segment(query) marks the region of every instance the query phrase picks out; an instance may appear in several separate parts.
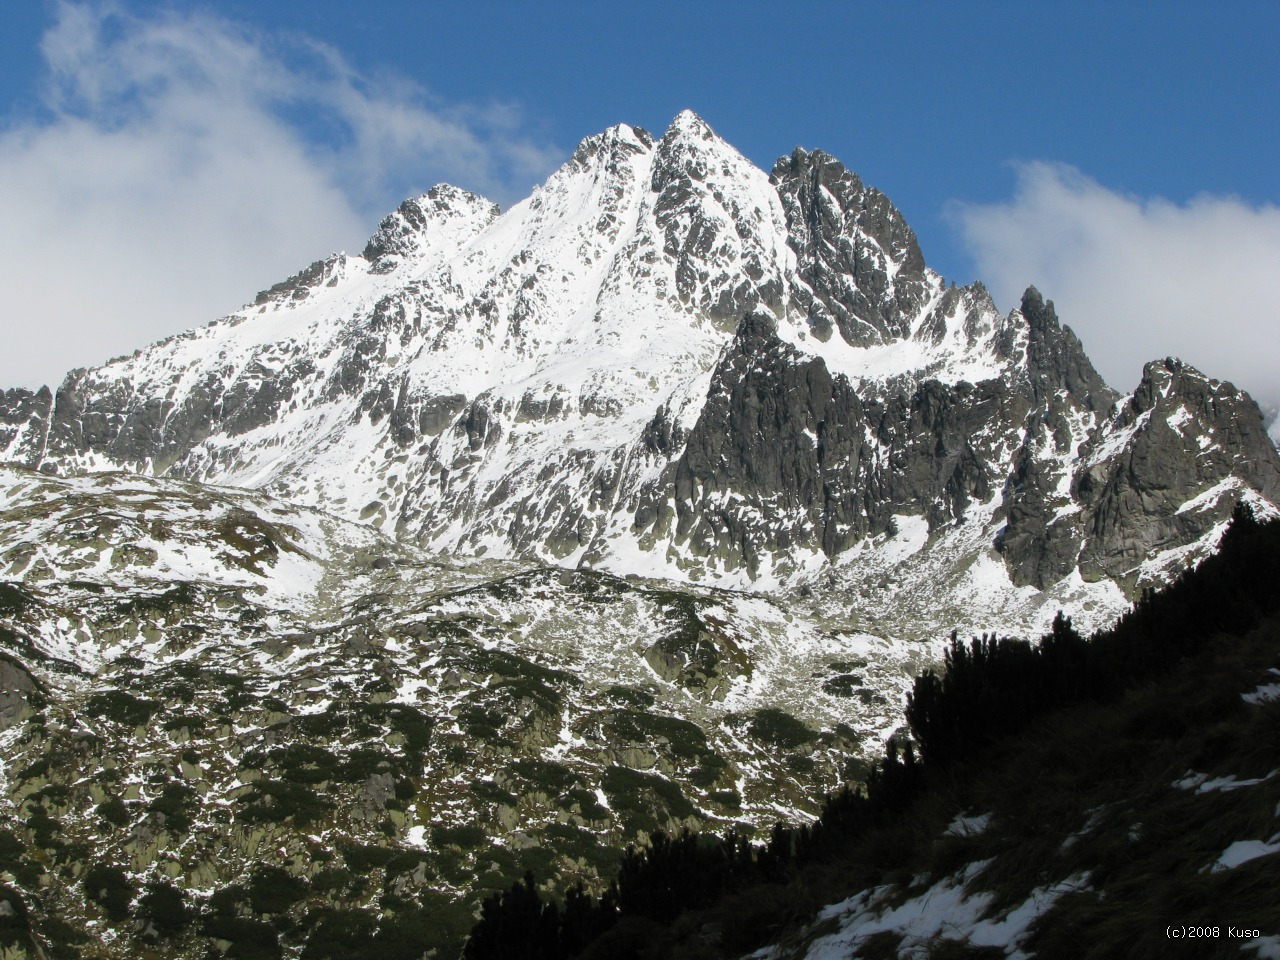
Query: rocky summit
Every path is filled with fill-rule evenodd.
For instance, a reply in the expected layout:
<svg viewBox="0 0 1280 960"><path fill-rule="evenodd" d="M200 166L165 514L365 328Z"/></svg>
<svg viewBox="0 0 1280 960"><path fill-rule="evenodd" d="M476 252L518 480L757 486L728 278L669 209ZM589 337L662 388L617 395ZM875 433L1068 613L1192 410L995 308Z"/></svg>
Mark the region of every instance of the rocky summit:
<svg viewBox="0 0 1280 960"><path fill-rule="evenodd" d="M261 293L240 311L42 389L0 392L0 898L0 947L15 956L356 956L357 942L396 956L454 956L483 896L532 870L553 890L610 875L619 845L681 826L740 824L748 832L815 812L824 790L858 779L901 720L902 695L951 630L1038 634L1062 608L1083 628L1109 624L1137 593L1213 550L1237 501L1276 514L1280 459L1249 396L1170 357L1147 364L1129 395L1103 382L1078 339L1034 287L1003 316L981 284L955 288L927 267L913 232L887 198L826 153L796 149L765 174L687 111L659 138L624 124L587 139L549 180L509 211L464 190L441 184L386 216L359 256L333 255Z"/></svg>

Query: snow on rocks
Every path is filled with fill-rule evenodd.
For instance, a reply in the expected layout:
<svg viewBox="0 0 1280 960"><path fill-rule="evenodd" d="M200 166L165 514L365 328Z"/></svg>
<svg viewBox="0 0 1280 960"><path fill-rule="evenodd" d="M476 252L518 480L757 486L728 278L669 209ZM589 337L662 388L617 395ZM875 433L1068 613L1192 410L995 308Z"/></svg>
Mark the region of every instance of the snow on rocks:
<svg viewBox="0 0 1280 960"><path fill-rule="evenodd" d="M855 954L859 946L876 933L889 932L900 936L899 956L925 957L936 940L957 940L975 947L1002 947L1010 958L1026 958L1020 947L1033 921L1050 908L1061 895L1089 889L1089 875L1079 874L1034 890L1023 903L997 916L987 916L994 897L990 892L969 890L967 886L990 862L977 860L955 875L942 879L901 903L894 898L897 888L889 886L876 887L822 910L814 925L836 922L838 931L815 938L804 953L804 960L841 960ZM773 960L782 956L775 947L751 955L758 960Z"/></svg>

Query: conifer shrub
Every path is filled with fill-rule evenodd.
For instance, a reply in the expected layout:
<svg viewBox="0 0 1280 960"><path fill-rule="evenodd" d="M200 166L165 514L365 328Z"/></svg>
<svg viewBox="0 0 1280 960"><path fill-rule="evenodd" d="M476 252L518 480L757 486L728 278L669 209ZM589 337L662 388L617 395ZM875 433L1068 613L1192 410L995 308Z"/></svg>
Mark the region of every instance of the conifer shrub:
<svg viewBox="0 0 1280 960"><path fill-rule="evenodd" d="M553 797L563 794L578 783L579 778L572 770L560 763L535 757L521 757L510 765L509 770L528 785L521 793L538 792Z"/></svg>
<svg viewBox="0 0 1280 960"><path fill-rule="evenodd" d="M245 823L276 822L291 821L297 827L303 827L329 816L335 808L333 801L318 793L310 786L282 780L259 779L252 782L247 793L235 801L243 805L237 814L237 819Z"/></svg>
<svg viewBox="0 0 1280 960"><path fill-rule="evenodd" d="M146 724L161 707L157 701L136 697L122 690L112 690L91 695L84 703L83 712L88 716L102 719L126 726L134 727Z"/></svg>
<svg viewBox="0 0 1280 960"><path fill-rule="evenodd" d="M823 691L834 696L852 697L857 695L864 682L862 676L855 674L841 674L834 677L829 678L823 682L822 687Z"/></svg>
<svg viewBox="0 0 1280 960"><path fill-rule="evenodd" d="M343 859L352 872L358 875L365 874L376 868L383 867L390 863L395 854L394 850L387 847L349 843L342 843L339 848Z"/></svg>
<svg viewBox="0 0 1280 960"><path fill-rule="evenodd" d="M784 749L792 749L806 745L818 739L818 734L795 717L778 708L762 708L751 714L746 724L748 731L754 738Z"/></svg>
<svg viewBox="0 0 1280 960"><path fill-rule="evenodd" d="M20 884L29 889L37 883L42 870L38 863L27 856L28 850L25 844L10 830L2 829L0 833L0 871L11 873Z"/></svg>
<svg viewBox="0 0 1280 960"><path fill-rule="evenodd" d="M471 793L480 801L504 806L513 807L518 803L519 798L514 794L490 780L479 780L472 783L470 787Z"/></svg>
<svg viewBox="0 0 1280 960"><path fill-rule="evenodd" d="M677 784L658 774L642 772L616 765L606 768L601 778L601 787L615 816L627 834L633 834L641 831L651 833L665 827L670 819L683 819L694 815L696 811Z"/></svg>
<svg viewBox="0 0 1280 960"><path fill-rule="evenodd" d="M180 609L192 607L199 599L199 593L196 585L189 582L183 582L159 594L144 594L132 596L127 600L119 602L116 606L118 613L123 616L134 616L152 614L168 614Z"/></svg>
<svg viewBox="0 0 1280 960"><path fill-rule="evenodd" d="M192 912L182 891L168 882L152 881L145 885L143 895L139 898L137 913L139 918L147 922L159 937L169 939L179 936L190 924L193 918Z"/></svg>
<svg viewBox="0 0 1280 960"><path fill-rule="evenodd" d="M643 709L651 708L656 702L656 698L651 694L641 689L629 686L615 684L606 689L605 695L610 698L627 706Z"/></svg>
<svg viewBox="0 0 1280 960"><path fill-rule="evenodd" d="M0 582L0 613L8 615L17 615L35 602L31 594L18 583L12 582Z"/></svg>
<svg viewBox="0 0 1280 960"><path fill-rule="evenodd" d="M15 955L24 956L34 953L34 945L31 940L29 915L25 902L20 894L7 885L0 885L0 915L0 951L8 952L8 948L23 952Z"/></svg>
<svg viewBox="0 0 1280 960"><path fill-rule="evenodd" d="M473 824L462 824L454 826L438 825L433 827L431 831L432 842L439 846L452 846L462 849L472 849L485 845L489 839L487 831L483 827Z"/></svg>
<svg viewBox="0 0 1280 960"><path fill-rule="evenodd" d="M305 879L294 876L282 868L271 864L265 864L255 867L247 883L247 898L253 912L257 914L277 914L285 912L308 894L309 886Z"/></svg>
<svg viewBox="0 0 1280 960"><path fill-rule="evenodd" d="M86 871L82 883L86 900L102 909L111 920L118 922L127 919L132 901L137 891L127 873L121 868L111 865L95 864Z"/></svg>
<svg viewBox="0 0 1280 960"><path fill-rule="evenodd" d="M114 827L129 827L129 808L124 805L124 801L117 796L109 796L92 810L96 814Z"/></svg>
<svg viewBox="0 0 1280 960"><path fill-rule="evenodd" d="M164 815L166 829L177 831L186 831L191 828L198 810L197 796L194 789L182 783L168 783L162 789L161 794L149 804L147 810Z"/></svg>

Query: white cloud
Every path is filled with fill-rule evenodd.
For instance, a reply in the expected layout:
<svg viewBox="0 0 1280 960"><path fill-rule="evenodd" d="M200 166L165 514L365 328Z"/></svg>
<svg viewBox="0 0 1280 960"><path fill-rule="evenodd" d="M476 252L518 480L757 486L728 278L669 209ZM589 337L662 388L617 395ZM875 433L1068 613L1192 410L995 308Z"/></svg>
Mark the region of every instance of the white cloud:
<svg viewBox="0 0 1280 960"><path fill-rule="evenodd" d="M441 104L406 78L363 76L332 49L304 39L264 35L206 13L168 13L143 19L115 3L62 3L41 47L48 73L41 116L8 119L0 130L0 386L57 384L69 367L94 364L235 309L263 288L339 248L359 249L379 218L412 192L449 180L505 202L548 172L560 154L526 133L514 108Z"/></svg>
<svg viewBox="0 0 1280 960"><path fill-rule="evenodd" d="M1265 407L1280 403L1280 208L1270 205L1254 206L1234 197L1202 195L1184 204L1125 196L1107 189L1071 167L1040 162L1018 165L1016 194L1005 204L955 204L951 212L976 262L977 270L1003 309L1018 303L1025 287L1033 284L1056 305L1059 317L1077 332L1102 375L1116 388L1129 391L1137 384L1143 363L1172 354L1209 374L1247 389Z"/></svg>

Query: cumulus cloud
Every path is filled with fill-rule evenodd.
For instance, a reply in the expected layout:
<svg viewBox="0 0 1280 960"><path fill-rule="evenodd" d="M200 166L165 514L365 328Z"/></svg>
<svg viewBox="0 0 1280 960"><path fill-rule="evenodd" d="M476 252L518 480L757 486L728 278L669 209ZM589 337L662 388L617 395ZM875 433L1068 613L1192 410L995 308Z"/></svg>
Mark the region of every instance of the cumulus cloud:
<svg viewBox="0 0 1280 960"><path fill-rule="evenodd" d="M362 75L336 51L309 39L262 34L208 13L172 12L144 18L112 3L61 3L40 47L47 71L39 114L8 117L0 131L0 386L57 384L69 367L95 364L235 309L263 288L337 249L360 248L380 217L411 193L448 180L506 202L546 175L561 153L528 133L513 107L444 104L406 78Z"/></svg>
<svg viewBox="0 0 1280 960"><path fill-rule="evenodd" d="M1247 203L1237 198L1204 195L1185 203L1130 197L1111 191L1069 166L1039 162L1018 165L1016 192L1008 203L955 205L950 212L974 258L978 271L1003 309L1018 303L1025 287L1032 284L1056 304L1059 316L1077 332L1102 375L1117 389L1133 389L1144 362L1175 355L1208 374L1246 388L1266 409L1280 401L1280 207Z"/></svg>

